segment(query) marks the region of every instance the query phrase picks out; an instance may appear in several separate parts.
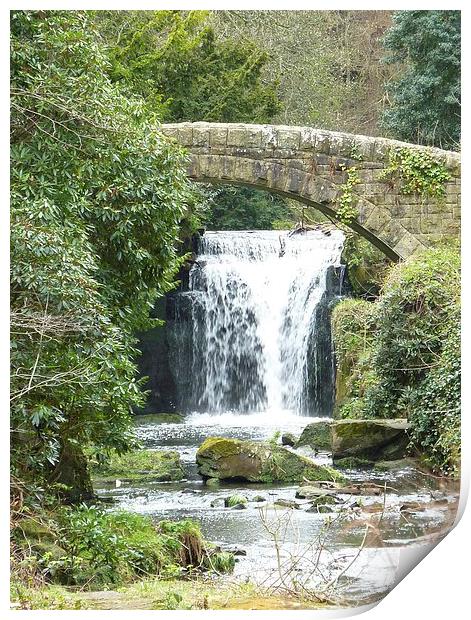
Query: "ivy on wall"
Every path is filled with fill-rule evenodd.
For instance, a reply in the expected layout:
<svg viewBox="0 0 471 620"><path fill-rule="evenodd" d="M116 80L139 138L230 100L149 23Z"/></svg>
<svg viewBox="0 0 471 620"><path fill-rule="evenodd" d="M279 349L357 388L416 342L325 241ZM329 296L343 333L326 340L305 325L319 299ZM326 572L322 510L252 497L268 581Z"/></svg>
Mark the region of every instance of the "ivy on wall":
<svg viewBox="0 0 471 620"><path fill-rule="evenodd" d="M450 175L444 164L438 161L430 152L405 147L391 150L388 167L383 171L382 178L390 182L391 186L398 186L400 193L405 195L416 194L424 198L434 198L441 201L445 196L445 182L450 179Z"/></svg>

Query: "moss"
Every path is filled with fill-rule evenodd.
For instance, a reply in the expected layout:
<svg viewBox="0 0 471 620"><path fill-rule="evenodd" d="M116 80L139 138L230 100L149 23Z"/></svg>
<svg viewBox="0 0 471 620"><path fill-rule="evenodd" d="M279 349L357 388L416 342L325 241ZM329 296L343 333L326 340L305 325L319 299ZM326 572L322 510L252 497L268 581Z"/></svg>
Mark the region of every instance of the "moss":
<svg viewBox="0 0 471 620"><path fill-rule="evenodd" d="M226 499L225 501L225 505L230 508L240 504L245 505L246 505L248 501L246 497L245 496L237 495L233 495Z"/></svg>
<svg viewBox="0 0 471 620"><path fill-rule="evenodd" d="M196 456L199 473L206 478L233 479L242 479L254 482L299 482L305 477L315 480L336 480L343 477L331 468L318 465L311 460L287 449L267 442L245 441L213 437L207 439L200 447Z"/></svg>
<svg viewBox="0 0 471 620"><path fill-rule="evenodd" d="M335 459L335 467L342 469L356 469L369 468L375 465L373 461L356 457L345 457L347 458Z"/></svg>
<svg viewBox="0 0 471 620"><path fill-rule="evenodd" d="M267 461L261 476L261 479L265 482L300 482L304 479L314 480L318 481L323 480L340 481L344 480L344 476L332 468L327 466L319 466L310 459L280 447L276 447L272 451L271 457Z"/></svg>
<svg viewBox="0 0 471 620"><path fill-rule="evenodd" d="M40 518L28 517L20 520L15 523L15 529L19 535L32 541L54 541L56 537L56 533L53 530L50 524L48 524L45 520Z"/></svg>
<svg viewBox="0 0 471 620"><path fill-rule="evenodd" d="M239 453L242 441L235 439L231 439L216 437L208 437L199 448L198 453L204 453L208 454L210 453L216 458L228 456Z"/></svg>
<svg viewBox="0 0 471 620"><path fill-rule="evenodd" d="M331 450L331 445L330 422L316 422L306 426L303 431L296 445L301 446L307 445L316 450Z"/></svg>
<svg viewBox="0 0 471 620"><path fill-rule="evenodd" d="M147 480L160 481L175 481L182 480L185 475L178 453L173 451L149 450L130 451L122 455L115 455L106 463L95 467L93 471L93 477L95 481L112 481L118 478L124 480L143 481Z"/></svg>
<svg viewBox="0 0 471 620"><path fill-rule="evenodd" d="M350 457L375 460L380 459L386 460L400 458L404 456L408 444L407 431L408 425L406 420L345 420L332 423L332 451L334 460Z"/></svg>

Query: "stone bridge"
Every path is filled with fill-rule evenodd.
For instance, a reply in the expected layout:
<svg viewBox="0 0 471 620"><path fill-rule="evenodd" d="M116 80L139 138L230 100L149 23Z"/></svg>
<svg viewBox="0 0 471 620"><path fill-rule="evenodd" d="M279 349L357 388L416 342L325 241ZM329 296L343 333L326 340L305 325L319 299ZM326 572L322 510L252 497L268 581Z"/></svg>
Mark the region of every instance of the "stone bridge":
<svg viewBox="0 0 471 620"><path fill-rule="evenodd" d="M346 195L345 185L351 168L355 167L355 182L351 191L354 217L347 220L350 228L364 236L393 260L406 258L421 248L432 245L445 237L458 236L460 232L460 157L458 153L404 143L387 139L353 135L305 127L240 124L197 123L163 124L162 131L188 150L189 158L188 174L194 181L242 185L269 191L300 202L316 209L335 221L346 221L339 211L340 199ZM449 178L444 184L444 196L439 199L404 193L401 181L386 178L383 172L389 165L391 151L403 148L426 151L446 168Z"/></svg>

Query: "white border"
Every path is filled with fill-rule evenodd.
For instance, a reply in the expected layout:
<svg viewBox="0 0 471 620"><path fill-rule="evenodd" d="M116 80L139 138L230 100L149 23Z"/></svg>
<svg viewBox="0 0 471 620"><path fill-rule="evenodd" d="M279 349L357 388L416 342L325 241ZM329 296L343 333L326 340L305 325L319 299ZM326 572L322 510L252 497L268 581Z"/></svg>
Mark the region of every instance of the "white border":
<svg viewBox="0 0 471 620"><path fill-rule="evenodd" d="M470 110L466 77L469 70L469 10L466 2L413 2L365 2L312 2L292 0L288 3L273 1L203 2L195 0L191 2L125 2L117 0L113 2L98 1L92 2L13 2L3 9L0 24L1 65L4 89L1 96L2 140L1 193L2 201L0 233L2 288L3 293L0 307L2 327L0 374L3 406L1 422L4 427L0 437L3 444L2 457L1 495L4 505L1 515L2 538L0 566L0 609L8 617L33 617L49 618L52 611L9 611L9 595L8 588L9 570L7 549L9 532L8 459L9 448L8 401L8 247L8 119L9 9L162 9L264 9L321 10L344 9L369 10L451 9L462 10L463 30L463 152L463 241L469 232L469 187L466 171L469 130L468 114ZM461 520L453 531L382 601L367 612L367 619L390 620L399 618L461 619L468 607L469 587L469 536L471 521L470 510L464 511L469 486L470 454L469 387L463 380L463 448L462 489L460 505ZM247 615L252 612L234 611L172 611L133 611L132 615L154 614L163 617L169 614L174 618L188 615L206 617L217 614ZM469 288L467 274L470 246L463 242L463 317L467 314ZM64 616L71 613L94 618L112 613L118 618L129 618L129 611L55 611L53 616ZM348 617L354 615L353 611L318 612L317 611L294 611L296 617ZM463 377L469 377L469 330L465 321L463 327ZM271 618L275 615L292 616L292 611L259 611L256 618ZM357 614L366 609L357 609Z"/></svg>

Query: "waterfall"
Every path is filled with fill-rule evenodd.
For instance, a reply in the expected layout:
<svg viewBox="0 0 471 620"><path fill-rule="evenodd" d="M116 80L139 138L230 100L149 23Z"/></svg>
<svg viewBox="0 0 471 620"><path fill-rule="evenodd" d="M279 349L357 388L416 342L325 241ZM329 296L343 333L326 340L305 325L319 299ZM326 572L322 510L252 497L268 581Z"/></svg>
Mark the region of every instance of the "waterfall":
<svg viewBox="0 0 471 620"><path fill-rule="evenodd" d="M344 238L342 231L334 230L327 234L317 230L291 234L286 231L222 232L207 232L200 238L196 261L190 271L188 289L175 295L174 319L170 328L171 363L182 409L218 413L230 411L241 413L288 411L307 415L330 415L333 385L333 364L330 339L329 313L325 311L328 268L339 264Z"/></svg>

